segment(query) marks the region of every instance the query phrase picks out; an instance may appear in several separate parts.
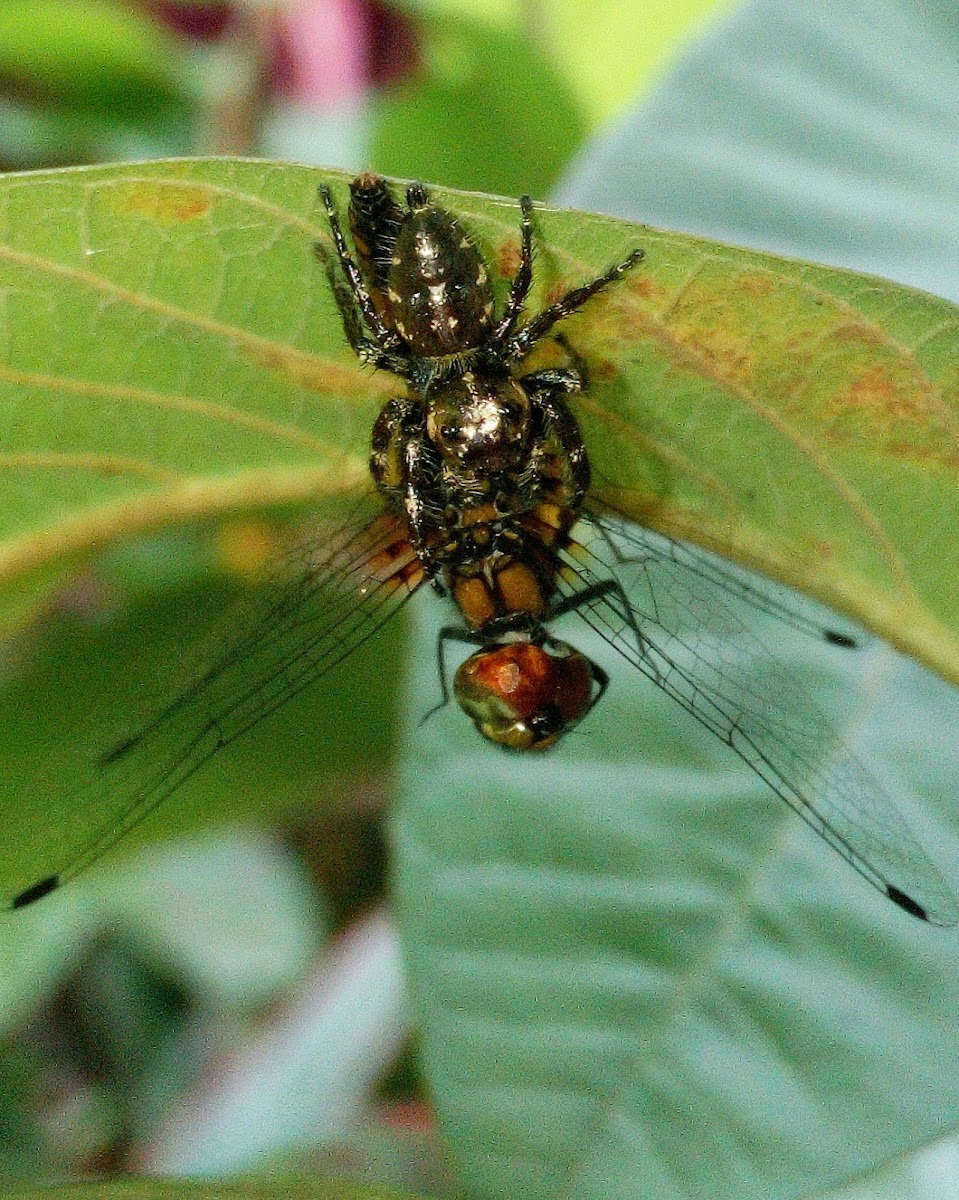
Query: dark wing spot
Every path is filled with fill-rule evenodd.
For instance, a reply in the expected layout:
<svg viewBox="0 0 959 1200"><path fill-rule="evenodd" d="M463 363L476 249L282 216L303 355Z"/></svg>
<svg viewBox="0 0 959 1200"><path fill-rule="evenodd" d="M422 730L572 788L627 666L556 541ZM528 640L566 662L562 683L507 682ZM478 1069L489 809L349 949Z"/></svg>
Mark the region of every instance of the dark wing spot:
<svg viewBox="0 0 959 1200"><path fill-rule="evenodd" d="M60 881L58 875L52 875L38 881L18 894L13 900L10 906L13 909L23 908L49 895L59 887Z"/></svg>
<svg viewBox="0 0 959 1200"><path fill-rule="evenodd" d="M911 915L923 920L929 920L928 915L925 909L909 896L893 885L889 884L886 889L888 895L891 900Z"/></svg>
<svg viewBox="0 0 959 1200"><path fill-rule="evenodd" d="M859 644L855 638L841 632L829 629L824 629L824 635L825 641L833 645L848 648L859 648Z"/></svg>

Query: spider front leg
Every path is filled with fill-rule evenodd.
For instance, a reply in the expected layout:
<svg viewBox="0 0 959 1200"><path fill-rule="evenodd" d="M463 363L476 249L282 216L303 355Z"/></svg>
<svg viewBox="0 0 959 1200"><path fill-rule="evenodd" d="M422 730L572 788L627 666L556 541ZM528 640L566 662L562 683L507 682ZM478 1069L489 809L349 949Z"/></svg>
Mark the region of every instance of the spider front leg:
<svg viewBox="0 0 959 1200"><path fill-rule="evenodd" d="M318 191L324 205L342 277L337 273L326 246L316 242L313 249L326 269L343 323L346 336L353 350L362 361L404 376L407 370L407 357L401 353L402 339L386 325L374 305L360 270L348 249L330 189L323 184Z"/></svg>
<svg viewBox="0 0 959 1200"><path fill-rule="evenodd" d="M520 196L522 249L520 266L513 280L504 313L491 338L491 344L500 345L511 336L522 311L532 283L532 263L533 257L532 234L532 198L528 195Z"/></svg>
<svg viewBox="0 0 959 1200"><path fill-rule="evenodd" d="M528 354L535 344L548 333L556 323L580 309L587 301L613 283L644 259L646 253L638 247L624 260L588 284L572 289L557 302L544 310L504 342L504 356L512 360L518 360Z"/></svg>
<svg viewBox="0 0 959 1200"><path fill-rule="evenodd" d="M378 353L376 346L367 335L361 315L349 286L337 270L326 245L318 242L314 244L314 252L325 271L342 320L345 336L354 353L364 361L369 361L371 354Z"/></svg>

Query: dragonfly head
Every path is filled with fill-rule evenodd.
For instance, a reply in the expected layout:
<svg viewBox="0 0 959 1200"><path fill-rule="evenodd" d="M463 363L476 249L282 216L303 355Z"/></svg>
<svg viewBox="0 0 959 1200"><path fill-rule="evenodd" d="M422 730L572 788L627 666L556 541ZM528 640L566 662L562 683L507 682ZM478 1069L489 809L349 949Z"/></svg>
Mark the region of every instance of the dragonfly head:
<svg viewBox="0 0 959 1200"><path fill-rule="evenodd" d="M457 702L485 737L504 748L520 751L548 749L585 716L598 698L596 678L591 660L565 642L549 639L546 645L527 640L506 641L481 648L466 659L456 672L453 688Z"/></svg>

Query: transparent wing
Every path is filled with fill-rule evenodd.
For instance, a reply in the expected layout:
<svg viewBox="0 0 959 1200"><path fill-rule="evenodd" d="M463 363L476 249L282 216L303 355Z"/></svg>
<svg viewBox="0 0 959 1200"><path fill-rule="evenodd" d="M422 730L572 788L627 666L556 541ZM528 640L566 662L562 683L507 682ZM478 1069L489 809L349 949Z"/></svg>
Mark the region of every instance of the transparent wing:
<svg viewBox="0 0 959 1200"><path fill-rule="evenodd" d="M20 907L44 896L99 858L219 751L328 672L383 626L422 583L422 570L397 521L383 513L364 523L355 518L343 527L299 545L278 562L261 600L233 605L209 636L190 652L188 664L177 674L183 682L90 765L81 789L71 798L76 811L83 811L86 799L101 817L98 827L84 834L82 844L56 865L57 869L7 900L8 907Z"/></svg>
<svg viewBox="0 0 959 1200"><path fill-rule="evenodd" d="M613 576L622 589L600 592L576 606L580 616L618 652L726 744L873 886L913 915L947 927L959 921L959 905L937 869L927 857L880 783L837 737L834 728L799 685L780 666L753 628L756 610L781 618L779 601L769 606L761 602L762 584L741 588L735 567L726 573L713 557L694 548L606 516L585 518L574 530L576 541L564 555L563 593L570 596Z"/></svg>
<svg viewBox="0 0 959 1200"><path fill-rule="evenodd" d="M732 599L814 639L850 649L857 649L873 640L872 634L852 624L811 598L800 596L784 586L765 579L761 580L753 573L702 549L668 538L659 538L652 532L626 521L614 509L591 502L591 506L600 522L605 515L610 529L616 530L616 542L622 547L621 556L644 558L652 553L672 558L691 580L696 577L728 594ZM734 603L734 609L741 611L741 606Z"/></svg>

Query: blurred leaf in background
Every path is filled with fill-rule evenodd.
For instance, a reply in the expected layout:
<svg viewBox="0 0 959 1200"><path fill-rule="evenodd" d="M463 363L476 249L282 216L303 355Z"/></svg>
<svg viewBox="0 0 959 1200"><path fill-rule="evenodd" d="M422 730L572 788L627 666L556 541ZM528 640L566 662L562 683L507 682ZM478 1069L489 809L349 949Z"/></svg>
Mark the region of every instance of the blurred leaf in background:
<svg viewBox="0 0 959 1200"><path fill-rule="evenodd" d="M687 36L731 1L698 0L640 6L558 0L536 5L513 3L462 4L459 0L292 0L266 5L253 0L160 2L107 0L1 0L0 5L0 160L9 170L114 159L201 153L255 154L373 170L508 195L545 195L586 136L656 74Z"/></svg>
<svg viewBox="0 0 959 1200"><path fill-rule="evenodd" d="M402 178L426 179L437 176L451 187L510 195L546 195L587 132L585 118L556 64L517 29L502 30L462 15L424 20L419 41L422 66L403 83L377 96L371 118L370 162L382 173Z"/></svg>
<svg viewBox="0 0 959 1200"><path fill-rule="evenodd" d="M192 98L181 52L174 36L144 10L107 0L1 0L0 5L0 162L6 170L88 161L103 157L189 153L193 144Z"/></svg>

